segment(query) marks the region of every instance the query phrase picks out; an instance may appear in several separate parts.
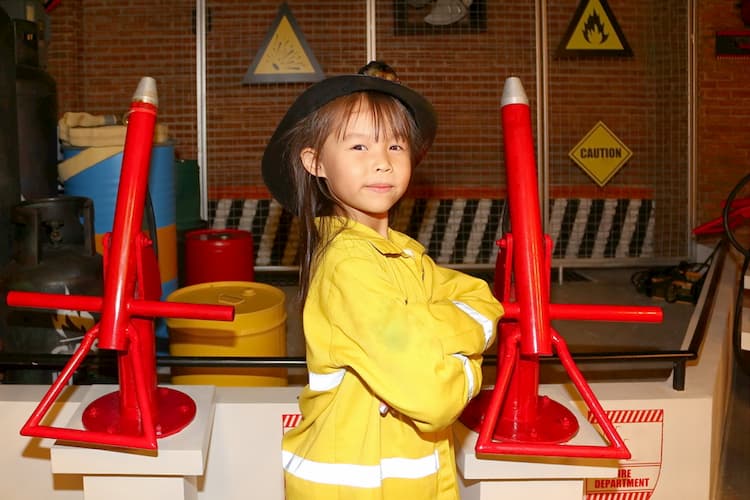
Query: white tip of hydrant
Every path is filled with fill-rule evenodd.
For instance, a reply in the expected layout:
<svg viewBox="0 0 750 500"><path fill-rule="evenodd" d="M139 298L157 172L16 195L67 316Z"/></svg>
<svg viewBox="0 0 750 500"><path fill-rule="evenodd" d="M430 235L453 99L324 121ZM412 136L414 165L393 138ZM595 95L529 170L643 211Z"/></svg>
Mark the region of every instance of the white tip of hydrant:
<svg viewBox="0 0 750 500"><path fill-rule="evenodd" d="M158 107L158 93L155 79L151 77L143 77L140 81L132 99L134 101L146 102Z"/></svg>
<svg viewBox="0 0 750 500"><path fill-rule="evenodd" d="M501 107L510 104L529 104L528 98L519 77L508 77L505 82L501 100Z"/></svg>

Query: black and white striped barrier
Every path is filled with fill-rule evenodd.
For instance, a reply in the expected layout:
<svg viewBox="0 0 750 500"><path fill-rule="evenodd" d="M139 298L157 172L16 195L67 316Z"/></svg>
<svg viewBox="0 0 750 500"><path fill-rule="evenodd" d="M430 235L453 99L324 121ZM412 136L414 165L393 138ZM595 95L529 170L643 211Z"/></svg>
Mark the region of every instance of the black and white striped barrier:
<svg viewBox="0 0 750 500"><path fill-rule="evenodd" d="M551 200L549 234L554 243L553 257L566 259L593 259L653 257L653 242L655 205L653 200L633 198L627 199L556 198ZM502 236L505 199L471 198L444 199L430 198L406 198L402 202L393 227L412 236L425 246L432 257L441 264L494 265L497 252L496 241ZM298 245L296 219L272 199L233 199L225 198L209 201L209 222L212 229L243 229L253 233L257 266L295 266Z"/></svg>

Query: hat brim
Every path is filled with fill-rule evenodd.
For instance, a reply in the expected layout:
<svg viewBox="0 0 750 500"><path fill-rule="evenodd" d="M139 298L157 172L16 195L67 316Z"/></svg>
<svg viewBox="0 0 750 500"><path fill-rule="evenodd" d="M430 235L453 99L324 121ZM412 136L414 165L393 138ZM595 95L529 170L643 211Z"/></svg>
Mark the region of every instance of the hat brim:
<svg viewBox="0 0 750 500"><path fill-rule="evenodd" d="M433 142L437 129L437 120L435 111L430 102L417 92L401 84L380 78L363 75L343 75L326 79L307 88L295 101L280 122L265 150L262 161L262 174L264 182L275 199L293 213L297 214L296 199L292 177L291 166L285 158L285 153L288 148L288 131L302 119L329 102L339 97L361 91L375 91L390 95L400 100L411 113L426 145Z"/></svg>

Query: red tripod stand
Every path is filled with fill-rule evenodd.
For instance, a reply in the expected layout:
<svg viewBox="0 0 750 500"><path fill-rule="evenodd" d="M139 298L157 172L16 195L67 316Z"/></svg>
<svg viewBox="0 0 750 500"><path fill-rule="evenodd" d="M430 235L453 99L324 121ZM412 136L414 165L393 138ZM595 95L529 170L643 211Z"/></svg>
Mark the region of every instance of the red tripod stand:
<svg viewBox="0 0 750 500"><path fill-rule="evenodd" d="M528 100L519 78L511 77L506 80L502 101L502 113L511 232L498 242L500 248L495 271L495 295L503 303L505 313L499 324L497 381L493 390L482 394L469 405L460 420L480 433L475 447L477 454L506 454L608 458L630 458L630 453L574 362L563 339L551 326L550 320L582 320L660 322L663 318L661 308L599 305L550 304L551 239L542 234L536 171ZM563 405L545 396L539 396L539 359L556 353L563 366L609 442L607 446L564 444L576 434L579 428L575 415Z"/></svg>
<svg viewBox="0 0 750 500"><path fill-rule="evenodd" d="M104 239L104 296L98 297L10 291L6 299L10 306L48 309L57 308L101 313L100 321L86 333L80 345L21 430L23 435L134 448L157 449L157 438L177 433L193 420L196 410L194 401L187 395L177 390L157 386L153 318L157 316L232 321L234 314L234 307L160 302L161 286L158 265L152 242L141 229L147 189L150 159L158 102L155 81L145 76L139 84L131 104L113 227ZM120 389L93 401L83 412L83 430L43 425L42 421L96 341L99 349L111 349L117 352Z"/></svg>

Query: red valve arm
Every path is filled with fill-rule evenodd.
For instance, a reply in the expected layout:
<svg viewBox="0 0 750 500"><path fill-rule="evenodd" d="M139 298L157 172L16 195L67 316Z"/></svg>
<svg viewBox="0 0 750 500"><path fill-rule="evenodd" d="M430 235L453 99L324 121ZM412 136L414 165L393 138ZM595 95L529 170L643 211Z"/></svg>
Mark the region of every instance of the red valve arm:
<svg viewBox="0 0 750 500"><path fill-rule="evenodd" d="M138 299L127 302L128 313L135 316L154 317L161 317L223 321L232 321L234 317L234 308L230 306L199 304L190 304L174 302L166 302ZM7 294L8 306L44 309L54 308L59 309L82 310L93 312L101 312L103 301L102 297L29 292L12 291Z"/></svg>
<svg viewBox="0 0 750 500"><path fill-rule="evenodd" d="M636 322L659 323L663 322L663 311L660 307L646 306L593 305L589 304L558 304L550 303L549 308L549 316L551 320L607 321L612 322ZM504 315L501 321L518 320L521 316L521 306L517 303L503 303Z"/></svg>

